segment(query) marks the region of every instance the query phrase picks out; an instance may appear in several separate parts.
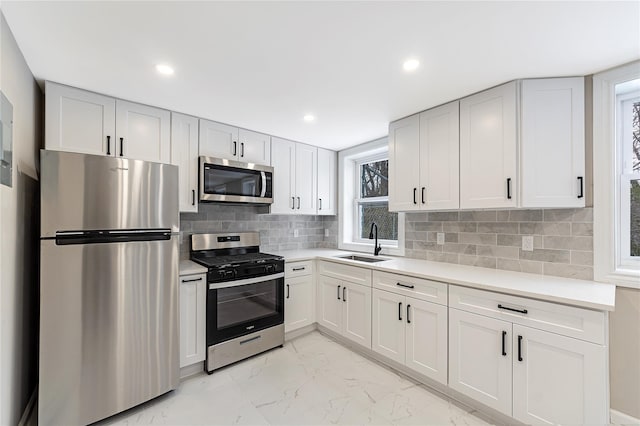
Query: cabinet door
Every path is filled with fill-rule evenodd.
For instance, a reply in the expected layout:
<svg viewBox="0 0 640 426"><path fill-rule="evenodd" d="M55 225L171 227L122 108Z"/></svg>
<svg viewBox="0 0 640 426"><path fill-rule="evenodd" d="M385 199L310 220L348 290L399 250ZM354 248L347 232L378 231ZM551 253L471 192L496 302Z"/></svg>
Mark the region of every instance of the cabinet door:
<svg viewBox="0 0 640 426"><path fill-rule="evenodd" d="M404 296L389 292L376 289L373 289L372 338L372 349L382 355L399 363L405 364L405 326L406 314L404 309L406 305Z"/></svg>
<svg viewBox="0 0 640 426"><path fill-rule="evenodd" d="M206 274L200 274L198 275L188 275L180 277L180 368L205 360L206 333L205 329L206 325Z"/></svg>
<svg viewBox="0 0 640 426"><path fill-rule="evenodd" d="M406 302L406 366L443 384L447 384L447 335L448 331L447 320L448 311L446 306L431 303L407 297Z"/></svg>
<svg viewBox="0 0 640 426"><path fill-rule="evenodd" d="M334 278L319 275L317 282L317 323L336 333L341 333L342 327L342 311L343 313L342 290L342 282Z"/></svg>
<svg viewBox="0 0 640 426"><path fill-rule="evenodd" d="M295 213L295 160L295 153L296 143L294 142L274 137L272 141L272 158L271 165L274 169L273 192L273 202L271 206L271 213L276 214L290 214Z"/></svg>
<svg viewBox="0 0 640 426"><path fill-rule="evenodd" d="M419 115L417 114L389 124L389 211L405 211L418 210L420 207L418 203L419 194L420 168L420 142Z"/></svg>
<svg viewBox="0 0 640 426"><path fill-rule="evenodd" d="M234 160L238 160L238 154L239 150L238 143L238 128L224 124L206 120L200 119L199 128L199 151L200 155L210 157Z"/></svg>
<svg viewBox="0 0 640 426"><path fill-rule="evenodd" d="M314 283L312 274L294 278L285 278L285 333L311 324L315 321L314 293Z"/></svg>
<svg viewBox="0 0 640 426"><path fill-rule="evenodd" d="M317 185L318 209L317 211L318 215L336 215L337 187L337 153L333 151L320 148L318 148L317 166L318 174Z"/></svg>
<svg viewBox="0 0 640 426"><path fill-rule="evenodd" d="M512 380L511 323L455 309L449 309L449 386L454 389L490 407L510 416L512 409Z"/></svg>
<svg viewBox="0 0 640 426"><path fill-rule="evenodd" d="M431 210L442 209L459 209L459 102L456 101L420 114L420 147L419 151L420 159L420 176L419 199L421 209Z"/></svg>
<svg viewBox="0 0 640 426"><path fill-rule="evenodd" d="M46 81L45 114L45 149L99 155L115 155L115 99L74 88L53 83Z"/></svg>
<svg viewBox="0 0 640 426"><path fill-rule="evenodd" d="M584 207L585 149L584 122L585 113L584 104L584 77L566 78L527 80L522 81L521 143L522 207Z"/></svg>
<svg viewBox="0 0 640 426"><path fill-rule="evenodd" d="M239 129L239 143L238 160L242 162L266 165L269 165L271 161L271 136L264 134L244 129Z"/></svg>
<svg viewBox="0 0 640 426"><path fill-rule="evenodd" d="M295 198L296 207L295 212L303 214L316 214L317 184L317 148L312 146L298 143L296 147L295 174Z"/></svg>
<svg viewBox="0 0 640 426"><path fill-rule="evenodd" d="M116 138L117 156L133 159L164 163L170 163L171 150L170 127L170 111L121 100L116 100Z"/></svg>
<svg viewBox="0 0 640 426"><path fill-rule="evenodd" d="M516 83L512 82L460 100L460 207L464 209L477 208L489 208L516 207L517 172Z"/></svg>
<svg viewBox="0 0 640 426"><path fill-rule="evenodd" d="M371 349L371 300L372 288L360 285L344 282L343 283L346 288L342 293L343 301L343 336L361 345Z"/></svg>
<svg viewBox="0 0 640 426"><path fill-rule="evenodd" d="M513 417L527 424L608 424L606 346L599 345L519 325L513 325Z"/></svg>
<svg viewBox="0 0 640 426"><path fill-rule="evenodd" d="M198 212L198 207L197 193L198 185L198 118L176 113L171 113L171 163L179 167L179 206L180 212Z"/></svg>

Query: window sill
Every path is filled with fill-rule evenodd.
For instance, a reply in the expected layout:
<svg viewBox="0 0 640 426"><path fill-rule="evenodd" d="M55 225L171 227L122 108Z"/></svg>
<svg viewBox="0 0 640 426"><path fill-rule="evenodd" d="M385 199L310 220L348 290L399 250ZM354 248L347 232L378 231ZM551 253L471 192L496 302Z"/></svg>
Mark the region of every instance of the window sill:
<svg viewBox="0 0 640 426"><path fill-rule="evenodd" d="M374 249L373 244L366 244L351 242L341 242L337 245L339 249L364 253L373 254ZM404 256L404 250L396 246L382 245L381 244L382 250L379 254L381 255L385 255Z"/></svg>

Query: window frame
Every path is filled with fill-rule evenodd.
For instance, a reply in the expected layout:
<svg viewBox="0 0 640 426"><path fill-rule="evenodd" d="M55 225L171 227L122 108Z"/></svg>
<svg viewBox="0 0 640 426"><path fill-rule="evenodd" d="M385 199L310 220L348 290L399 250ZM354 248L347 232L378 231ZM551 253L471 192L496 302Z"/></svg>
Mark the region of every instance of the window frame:
<svg viewBox="0 0 640 426"><path fill-rule="evenodd" d="M628 236L623 237L623 232L629 232L628 224L625 228L623 218L625 202L622 197L626 194L622 182L629 182L628 177L637 175L624 174L622 166L623 152L623 144L618 136L622 131L616 118L619 114L621 100L616 94L616 85L640 78L640 60L594 75L593 80L593 158L598 160L593 163L594 181L594 280L608 282L621 286L640 289L640 259L623 256L622 245L626 239L628 247Z"/></svg>
<svg viewBox="0 0 640 426"><path fill-rule="evenodd" d="M338 217L339 226L338 248L352 251L372 253L374 241L369 239L363 239L359 237L359 217L358 208L360 204L384 201L388 202L388 197L381 197L361 198L360 189L360 178L359 171L362 164L383 159L388 159L388 143L386 137L353 147L339 152L339 213ZM398 240L378 240L382 248L381 255L404 255L404 213L398 213Z"/></svg>

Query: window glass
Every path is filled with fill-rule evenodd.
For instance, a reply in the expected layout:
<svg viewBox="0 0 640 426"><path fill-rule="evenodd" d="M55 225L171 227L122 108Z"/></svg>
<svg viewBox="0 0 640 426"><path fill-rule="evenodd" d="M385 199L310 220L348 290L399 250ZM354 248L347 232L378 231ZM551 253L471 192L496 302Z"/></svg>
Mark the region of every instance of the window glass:
<svg viewBox="0 0 640 426"><path fill-rule="evenodd" d="M358 167L358 184L357 193L360 198L356 200L357 206L357 217L354 229L357 233L357 238L363 240L369 239L372 223L376 223L379 240L398 241L398 213L388 212L388 185L389 163L386 157L361 162Z"/></svg>
<svg viewBox="0 0 640 426"><path fill-rule="evenodd" d="M386 240L398 240L398 214L393 212L388 212L388 202L376 202L374 203L364 203L359 205L360 229L360 238L365 239L369 238L372 223L376 223L378 230L378 238Z"/></svg>
<svg viewBox="0 0 640 426"><path fill-rule="evenodd" d="M362 164L360 168L360 190L361 198L388 196L388 159L377 161Z"/></svg>

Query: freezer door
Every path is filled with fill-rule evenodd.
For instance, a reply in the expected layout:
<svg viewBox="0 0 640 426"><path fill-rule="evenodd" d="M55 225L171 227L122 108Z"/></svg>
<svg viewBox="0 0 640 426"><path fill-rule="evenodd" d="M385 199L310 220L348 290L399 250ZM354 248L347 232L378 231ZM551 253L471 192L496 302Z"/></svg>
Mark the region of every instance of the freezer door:
<svg viewBox="0 0 640 426"><path fill-rule="evenodd" d="M179 231L178 188L178 167L170 165L120 158L42 150L41 155L41 237L54 237L57 231L128 229L169 229L173 232Z"/></svg>
<svg viewBox="0 0 640 426"><path fill-rule="evenodd" d="M178 297L178 236L173 236L170 240L57 245L55 240L41 240L41 274L39 384L39 423L50 425L88 424L127 409L177 387L179 379Z"/></svg>

